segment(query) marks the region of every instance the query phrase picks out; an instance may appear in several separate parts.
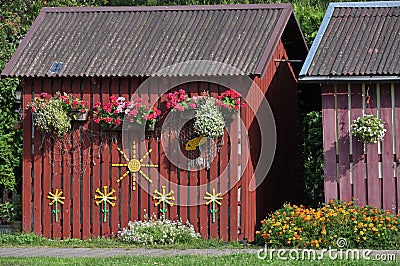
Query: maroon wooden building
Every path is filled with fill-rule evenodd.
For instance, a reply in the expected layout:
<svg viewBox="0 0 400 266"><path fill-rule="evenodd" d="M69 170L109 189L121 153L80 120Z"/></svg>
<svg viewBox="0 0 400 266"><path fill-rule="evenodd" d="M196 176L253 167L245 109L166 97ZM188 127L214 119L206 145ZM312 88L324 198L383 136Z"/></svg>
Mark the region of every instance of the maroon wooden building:
<svg viewBox="0 0 400 266"><path fill-rule="evenodd" d="M155 133L144 138L136 135L127 136L129 146L122 145L125 132L107 132L90 118L86 123L73 124L73 129L59 141L33 128L31 114L27 110L23 116L23 230L51 237L70 238L87 238L92 236L115 234L119 227L126 227L128 221L141 220L145 214L159 214L160 206L154 206L153 192L165 184L167 193L174 187L174 206L168 206L167 218L189 220L203 237L220 238L224 240L253 239L260 220L271 210L279 207L285 201L295 202L302 198L301 176L296 173L297 151L297 77L300 67L297 61L306 59L307 48L290 4L274 5L242 5L207 6L43 8L32 26L2 73L2 77L18 77L23 85L23 106L42 92L53 93L60 91L71 93L88 101L92 109L95 102L107 102L111 95L129 98L134 94L155 102L164 112L167 93L163 91L167 86L169 91L183 89L193 96L207 90L214 97L230 87L240 91L248 106L240 111L241 123L237 119L228 127L217 155L208 167L200 170L184 168L171 162L168 156L179 150L179 132L169 130L165 144L160 145L163 135ZM152 179L151 183L141 176L137 176L138 187L132 191L130 176L117 183L127 168L112 166L128 162L118 151L118 147L130 154L134 149L138 156L144 156L149 149L148 160L159 167L142 170ZM97 205L95 197L98 187L102 192L103 185L115 190L115 206L108 205L108 212L103 214L101 205ZM204 197L206 192L214 189L221 193L222 199L214 222ZM63 190L64 204L59 204L58 221L47 196L57 190ZM269 165L258 159L263 152L273 158L270 171L255 171L258 164ZM260 108L263 98L268 100L274 119L256 121L255 114L266 117L268 111ZM259 126L276 129L276 135L264 136ZM195 188L213 181L215 185L205 185L204 190ZM259 183L256 191L248 188ZM247 79L251 81L251 88L245 85ZM164 121L159 121L156 128L161 128ZM185 62L200 62L188 66ZM171 65L168 71L158 72ZM254 175L257 182L250 183ZM164 176L170 183L164 183ZM192 192L188 197L187 188ZM251 152L245 157L246 150Z"/></svg>
<svg viewBox="0 0 400 266"><path fill-rule="evenodd" d="M338 3L330 4L317 36L300 74L300 82L320 83L322 87L323 137L325 172L325 200L336 199L347 200L356 199L358 204L367 204L398 213L400 201L399 165L400 159L400 48L399 44L400 28L400 1L386 2ZM375 114L385 122L386 134L382 143L364 145L351 134L351 122L364 114Z"/></svg>

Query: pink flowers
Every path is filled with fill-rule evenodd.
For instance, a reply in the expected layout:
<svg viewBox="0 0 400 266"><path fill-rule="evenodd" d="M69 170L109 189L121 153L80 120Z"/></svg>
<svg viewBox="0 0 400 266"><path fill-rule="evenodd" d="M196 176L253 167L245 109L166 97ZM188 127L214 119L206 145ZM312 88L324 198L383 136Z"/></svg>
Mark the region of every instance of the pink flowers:
<svg viewBox="0 0 400 266"><path fill-rule="evenodd" d="M182 112L189 109L195 109L197 108L196 99L195 97L191 98L189 98L187 94L183 89L179 89L178 91L175 91L168 94L167 102L166 105L167 109L172 109L170 110L174 111Z"/></svg>
<svg viewBox="0 0 400 266"><path fill-rule="evenodd" d="M154 124L161 113L162 112L155 107L153 108L149 107L149 103L145 102L142 98L138 98L132 102L128 101L123 97L110 96L108 103L102 104L99 102L95 103L94 119L93 121L103 126L117 126L121 124L125 116L126 116L129 122L139 124L139 125L146 124L149 126Z"/></svg>
<svg viewBox="0 0 400 266"><path fill-rule="evenodd" d="M48 93L44 92L43 92L37 97L35 97L33 102L29 104L28 103L28 108L30 108L32 112L34 112L38 109L43 111L48 101L51 99L60 103L62 110L69 114L73 112L79 112L83 113L88 111L88 103L85 101L75 97L74 96L73 94L62 93L58 91L57 90L54 97L49 97L51 98L47 100L45 99L48 95Z"/></svg>
<svg viewBox="0 0 400 266"><path fill-rule="evenodd" d="M194 96L189 98L187 93L183 89L178 89L180 90L169 93L167 99L166 107L172 111L176 111L181 112L191 109L197 109L201 105L205 98L210 97L208 92L202 92L200 96ZM227 109L232 110L238 111L241 106L243 107L246 105L243 103L241 103L241 94L232 89L229 89L221 94L221 95L217 97L216 103L218 107Z"/></svg>
<svg viewBox="0 0 400 266"><path fill-rule="evenodd" d="M240 99L241 97L240 93L239 93L232 89L231 89L224 92L219 96L216 98L219 100L221 100L217 102L217 106L225 108L229 110L233 110L238 111L241 106L244 107L245 105L243 102L242 104Z"/></svg>
<svg viewBox="0 0 400 266"><path fill-rule="evenodd" d="M88 111L88 102L85 101L75 97L74 96L73 94L68 94L64 92L62 95L60 92L56 92L56 96L55 97L60 100L63 104L63 109L67 112L79 112L84 113Z"/></svg>

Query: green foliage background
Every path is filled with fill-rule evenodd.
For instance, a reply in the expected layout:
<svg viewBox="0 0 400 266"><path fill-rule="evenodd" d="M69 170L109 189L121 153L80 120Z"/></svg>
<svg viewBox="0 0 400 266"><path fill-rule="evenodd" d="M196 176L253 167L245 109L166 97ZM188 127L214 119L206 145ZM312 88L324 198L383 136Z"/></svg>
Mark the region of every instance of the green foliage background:
<svg viewBox="0 0 400 266"><path fill-rule="evenodd" d="M219 4L230 4L241 3L245 4L260 3L276 3L291 2L308 44L310 46L317 32L329 2L326 0L295 0L291 1L271 0L162 0L50 0L15 0L11 1L7 0L0 0L0 70L3 69L39 12L42 7L49 6L76 6L135 5L180 5ZM0 78L0 104L1 108L0 117L0 189L5 187L9 190L16 188L20 188L21 181L22 137L20 130L14 130L13 126L13 122L17 117L15 111L15 90L19 84L18 79Z"/></svg>
<svg viewBox="0 0 400 266"><path fill-rule="evenodd" d="M314 208L319 207L319 203L324 201L324 184L323 180L324 174L323 151L322 130L322 111L311 111L304 116L303 121L304 138L303 145L303 161L305 184L305 204Z"/></svg>

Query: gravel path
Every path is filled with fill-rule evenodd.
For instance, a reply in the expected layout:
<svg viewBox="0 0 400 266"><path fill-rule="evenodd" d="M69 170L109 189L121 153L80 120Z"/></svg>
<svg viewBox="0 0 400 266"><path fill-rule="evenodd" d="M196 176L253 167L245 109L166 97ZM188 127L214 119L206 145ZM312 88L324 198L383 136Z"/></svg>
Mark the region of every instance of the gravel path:
<svg viewBox="0 0 400 266"><path fill-rule="evenodd" d="M59 248L37 247L15 248L0 248L0 257L57 257L61 258L84 257L97 257L99 258L121 256L167 256L190 255L213 256L219 256L246 253L254 254L256 255L259 249L250 248L246 249L185 249L181 250L177 249L156 249L134 248ZM387 260L400 259L400 250L372 250L369 254L370 258L375 259L379 256L382 261L382 254ZM291 249L286 249L286 256L290 253ZM392 259L388 259L388 255L393 257ZM320 249L317 253L318 254L322 253ZM359 254L363 254L362 249ZM277 251L275 249L275 256Z"/></svg>

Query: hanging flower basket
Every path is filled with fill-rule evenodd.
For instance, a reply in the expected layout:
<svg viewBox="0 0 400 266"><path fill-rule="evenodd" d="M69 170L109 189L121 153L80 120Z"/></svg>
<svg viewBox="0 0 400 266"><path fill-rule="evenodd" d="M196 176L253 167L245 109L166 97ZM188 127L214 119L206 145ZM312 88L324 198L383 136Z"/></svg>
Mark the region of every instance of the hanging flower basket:
<svg viewBox="0 0 400 266"><path fill-rule="evenodd" d="M32 113L33 117L34 126L41 131L44 132L57 135L59 137L61 137L68 132L71 128L71 118L67 115L66 106L63 101L59 96L62 95L57 91L56 96L47 98L48 94L44 92L39 95L39 97L35 97L33 101L28 104L27 107Z"/></svg>
<svg viewBox="0 0 400 266"><path fill-rule="evenodd" d="M384 127L384 122L376 116L371 114L372 115L364 115L358 118L352 122L351 130L353 135L360 141L366 143L376 143L383 140L386 130Z"/></svg>

